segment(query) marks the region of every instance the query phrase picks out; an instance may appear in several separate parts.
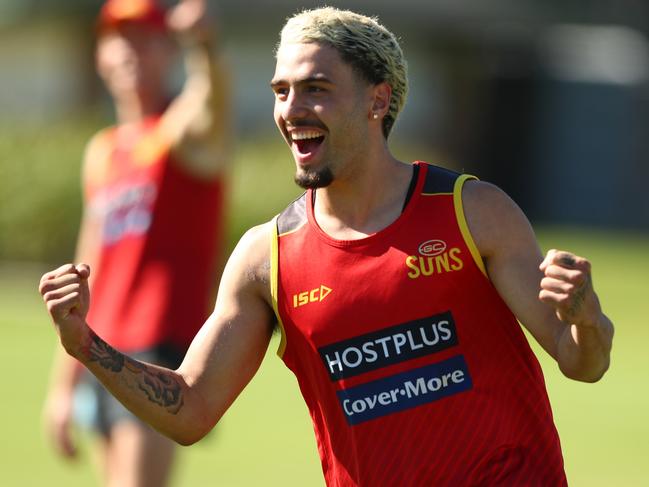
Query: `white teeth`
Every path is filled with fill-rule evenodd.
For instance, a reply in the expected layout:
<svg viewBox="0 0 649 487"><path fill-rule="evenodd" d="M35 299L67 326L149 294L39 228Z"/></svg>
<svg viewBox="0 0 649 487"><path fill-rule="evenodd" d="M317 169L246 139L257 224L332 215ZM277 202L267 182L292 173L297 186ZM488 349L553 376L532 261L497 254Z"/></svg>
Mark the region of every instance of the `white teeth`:
<svg viewBox="0 0 649 487"><path fill-rule="evenodd" d="M298 132L292 132L291 135L292 140L301 140L317 138L321 136L321 134L315 131L300 131Z"/></svg>

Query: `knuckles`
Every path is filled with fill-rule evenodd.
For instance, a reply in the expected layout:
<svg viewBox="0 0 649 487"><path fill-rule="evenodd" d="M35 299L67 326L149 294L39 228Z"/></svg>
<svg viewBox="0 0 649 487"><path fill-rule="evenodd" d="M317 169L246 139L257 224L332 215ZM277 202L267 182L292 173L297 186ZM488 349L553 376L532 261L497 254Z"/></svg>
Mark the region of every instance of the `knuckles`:
<svg viewBox="0 0 649 487"><path fill-rule="evenodd" d="M545 289L551 292L571 294L574 293L577 288L575 284L569 281L556 278L552 277L545 277L541 280L540 287L543 289Z"/></svg>
<svg viewBox="0 0 649 487"><path fill-rule="evenodd" d="M583 285L587 280L589 273L587 269L569 269L556 264L552 264L546 268L545 274L546 278L553 278L570 284L577 287Z"/></svg>
<svg viewBox="0 0 649 487"><path fill-rule="evenodd" d="M80 294L81 288L81 283L73 283L65 286L66 287L65 291L62 291L62 288L56 288L49 290L43 294L43 298L45 301L49 301L63 297L68 296L74 293Z"/></svg>
<svg viewBox="0 0 649 487"><path fill-rule="evenodd" d="M81 282L81 278L76 274L66 274L60 277L43 281L40 283L39 288L40 294L44 297L48 294L52 293L61 289L65 287L70 286L80 287Z"/></svg>
<svg viewBox="0 0 649 487"><path fill-rule="evenodd" d="M556 308L565 308L569 307L571 303L573 298L573 294L565 292L559 292L545 288L542 288L538 295L539 300Z"/></svg>
<svg viewBox="0 0 649 487"><path fill-rule="evenodd" d="M576 289L576 286L573 284L569 282L566 282L562 284L562 286L563 292L569 295L574 293Z"/></svg>

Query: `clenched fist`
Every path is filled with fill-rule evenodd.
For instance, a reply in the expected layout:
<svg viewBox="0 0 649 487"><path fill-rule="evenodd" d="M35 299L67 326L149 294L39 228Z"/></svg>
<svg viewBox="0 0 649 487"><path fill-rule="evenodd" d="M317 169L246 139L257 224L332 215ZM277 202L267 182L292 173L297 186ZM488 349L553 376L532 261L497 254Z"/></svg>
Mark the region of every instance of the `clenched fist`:
<svg viewBox="0 0 649 487"><path fill-rule="evenodd" d="M50 315L59 335L61 342L68 352L74 356L87 332L87 326L85 321L89 306L90 294L89 296L88 279L90 272L89 266L82 264L77 265L66 264L53 271L44 274L40 282L39 290L44 300Z"/></svg>
<svg viewBox="0 0 649 487"><path fill-rule="evenodd" d="M541 289L539 295L541 301L552 306L555 310L558 318L566 323L581 326L597 326L601 312L600 303L594 291L591 276L591 267L588 260L568 252L551 249L547 254L540 266L540 270L544 273L544 277L541 281Z"/></svg>

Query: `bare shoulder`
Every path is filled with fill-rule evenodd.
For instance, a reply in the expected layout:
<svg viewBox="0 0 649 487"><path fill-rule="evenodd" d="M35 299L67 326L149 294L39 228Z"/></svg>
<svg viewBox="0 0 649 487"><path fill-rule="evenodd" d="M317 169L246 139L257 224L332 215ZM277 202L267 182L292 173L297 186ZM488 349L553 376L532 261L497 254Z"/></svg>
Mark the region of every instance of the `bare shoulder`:
<svg viewBox="0 0 649 487"><path fill-rule="evenodd" d="M462 198L465 216L471 234L482 256L487 258L493 255L504 247L514 246L533 237L533 231L527 218L518 205L502 190L491 183L480 181L469 181L463 185Z"/></svg>
<svg viewBox="0 0 649 487"><path fill-rule="evenodd" d="M104 178L108 171L109 167L112 148L111 136L112 128L106 128L97 132L88 142L84 150L83 158L82 177L84 184L98 183Z"/></svg>
<svg viewBox="0 0 649 487"><path fill-rule="evenodd" d="M271 221L251 228L242 236L234 250L225 269L229 267L245 280L248 286L251 286L258 291L267 302L271 303L270 294L270 250L272 234L272 228L273 222Z"/></svg>
<svg viewBox="0 0 649 487"><path fill-rule="evenodd" d="M244 233L236 247L235 252L245 254L251 267L255 269L265 269L269 266L270 260L270 249L272 233L272 228L273 222L271 221L251 228Z"/></svg>
<svg viewBox="0 0 649 487"><path fill-rule="evenodd" d="M110 126L99 131L93 135L87 143L84 150L84 159L89 159L93 160L99 157L103 157L107 156L112 146L110 141L112 129Z"/></svg>

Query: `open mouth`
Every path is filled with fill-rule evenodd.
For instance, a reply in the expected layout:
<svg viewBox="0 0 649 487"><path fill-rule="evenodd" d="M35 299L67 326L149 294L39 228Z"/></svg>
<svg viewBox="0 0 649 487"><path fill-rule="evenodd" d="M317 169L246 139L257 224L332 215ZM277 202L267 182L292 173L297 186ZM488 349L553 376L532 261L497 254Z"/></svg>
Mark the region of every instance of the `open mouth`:
<svg viewBox="0 0 649 487"><path fill-rule="evenodd" d="M324 140L324 136L318 132L314 131L293 131L291 134L291 140L293 145L297 150L300 155L308 155L314 153Z"/></svg>

